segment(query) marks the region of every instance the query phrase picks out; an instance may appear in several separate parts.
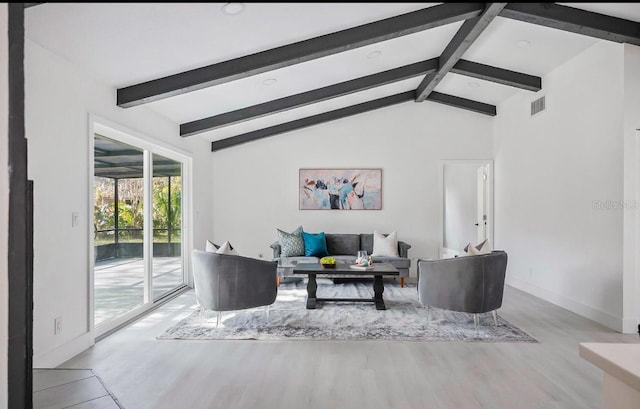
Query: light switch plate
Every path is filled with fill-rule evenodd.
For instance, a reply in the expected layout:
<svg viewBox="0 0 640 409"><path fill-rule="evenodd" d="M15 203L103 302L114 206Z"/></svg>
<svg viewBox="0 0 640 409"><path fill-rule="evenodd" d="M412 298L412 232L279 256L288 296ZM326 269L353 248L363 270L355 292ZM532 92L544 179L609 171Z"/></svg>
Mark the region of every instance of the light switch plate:
<svg viewBox="0 0 640 409"><path fill-rule="evenodd" d="M72 227L76 227L78 225L79 217L79 213L77 212L72 212Z"/></svg>

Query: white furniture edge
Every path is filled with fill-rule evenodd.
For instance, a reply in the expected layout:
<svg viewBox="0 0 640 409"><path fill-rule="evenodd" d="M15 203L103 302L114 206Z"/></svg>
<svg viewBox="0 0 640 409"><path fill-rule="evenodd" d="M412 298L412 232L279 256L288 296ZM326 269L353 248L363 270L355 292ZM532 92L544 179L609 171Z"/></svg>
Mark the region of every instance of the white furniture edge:
<svg viewBox="0 0 640 409"><path fill-rule="evenodd" d="M640 392L640 344L636 343L580 343L579 348L579 355L608 374L627 384L630 387Z"/></svg>

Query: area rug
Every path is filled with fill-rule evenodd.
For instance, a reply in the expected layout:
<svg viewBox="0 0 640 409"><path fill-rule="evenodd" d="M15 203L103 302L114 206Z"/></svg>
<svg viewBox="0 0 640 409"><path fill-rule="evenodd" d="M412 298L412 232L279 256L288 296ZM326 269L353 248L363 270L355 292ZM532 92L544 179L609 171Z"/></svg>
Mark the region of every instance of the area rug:
<svg viewBox="0 0 640 409"><path fill-rule="evenodd" d="M286 283L279 286L277 300L270 308L268 322L266 308L261 308L223 313L220 326L216 327L216 312L203 310L202 320L199 307L156 339L164 340L385 340L434 342L443 341L492 342L539 342L498 315L498 326L495 326L491 314L481 314L478 329L474 326L473 315L437 309L432 309L430 323L428 319L427 309L419 303L415 285L408 285L403 288L393 282L385 283L384 298L387 310L376 310L373 303L320 302L316 310L306 310L306 285L302 283ZM317 297L354 298L372 297L372 283L354 283L334 284L330 281L318 279Z"/></svg>

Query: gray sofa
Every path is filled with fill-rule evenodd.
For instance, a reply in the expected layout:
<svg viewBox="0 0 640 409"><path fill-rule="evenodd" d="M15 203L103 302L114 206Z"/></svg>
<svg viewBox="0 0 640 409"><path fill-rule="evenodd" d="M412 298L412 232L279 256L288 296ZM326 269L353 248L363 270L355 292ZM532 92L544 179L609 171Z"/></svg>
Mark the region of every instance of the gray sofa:
<svg viewBox="0 0 640 409"><path fill-rule="evenodd" d="M373 251L373 234L325 234L328 252L330 256L335 257L338 262L354 263L358 250L365 250L370 256ZM275 242L269 246L273 249L273 259L278 262L278 273L280 277L287 277L292 275L291 270L298 263L315 263L319 262L319 258L315 257L281 257L281 248L279 242ZM408 251L412 246L402 241L398 241L398 251L399 257L373 257L373 262L385 262L391 264L399 270L399 274L401 286L403 286L405 277L409 277L409 269L412 261L408 258Z"/></svg>
<svg viewBox="0 0 640 409"><path fill-rule="evenodd" d="M503 251L494 251L488 254L437 260L418 260L418 290L420 302L426 306L474 314L474 322L477 327L479 313L493 312L494 320L497 326L497 316L496 311L502 304L507 262L507 254Z"/></svg>

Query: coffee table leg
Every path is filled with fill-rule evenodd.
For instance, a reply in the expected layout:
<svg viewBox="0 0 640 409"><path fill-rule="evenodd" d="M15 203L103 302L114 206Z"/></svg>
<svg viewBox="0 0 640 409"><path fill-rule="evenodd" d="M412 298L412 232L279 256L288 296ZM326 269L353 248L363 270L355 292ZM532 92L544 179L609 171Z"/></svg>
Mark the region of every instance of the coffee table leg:
<svg viewBox="0 0 640 409"><path fill-rule="evenodd" d="M316 292L317 288L316 275L314 274L308 274L308 278L307 291L308 295L306 309L316 309Z"/></svg>
<svg viewBox="0 0 640 409"><path fill-rule="evenodd" d="M377 310L387 310L383 300L383 294L384 290L383 279L381 275L374 275L374 282L373 286L374 292L374 299L375 305Z"/></svg>

